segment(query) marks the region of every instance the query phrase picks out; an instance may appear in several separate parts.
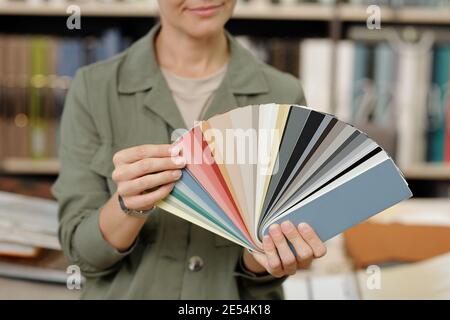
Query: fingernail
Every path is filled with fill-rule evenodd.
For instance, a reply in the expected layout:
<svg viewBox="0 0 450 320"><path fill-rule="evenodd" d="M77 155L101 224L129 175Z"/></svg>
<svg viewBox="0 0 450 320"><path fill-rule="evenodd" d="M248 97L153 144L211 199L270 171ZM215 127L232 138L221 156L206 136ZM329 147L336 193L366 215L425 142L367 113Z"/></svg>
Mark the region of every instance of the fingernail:
<svg viewBox="0 0 450 320"><path fill-rule="evenodd" d="M281 228L287 231L292 229L292 225L289 221L285 221L281 224Z"/></svg>
<svg viewBox="0 0 450 320"><path fill-rule="evenodd" d="M176 170L172 172L173 177L178 179L179 178L180 178L182 174L181 170Z"/></svg>
<svg viewBox="0 0 450 320"><path fill-rule="evenodd" d="M266 234L263 238L263 244L270 244L270 237L267 235Z"/></svg>
<svg viewBox="0 0 450 320"><path fill-rule="evenodd" d="M178 156L181 150L181 147L179 145L175 145L175 146L170 147L169 151L172 157L173 156Z"/></svg>
<svg viewBox="0 0 450 320"><path fill-rule="evenodd" d="M299 226L298 225L300 231L303 232L307 232L309 229L309 225L305 223L300 223Z"/></svg>
<svg viewBox="0 0 450 320"><path fill-rule="evenodd" d="M176 165L184 165L185 163L185 159L182 157L175 157L174 160L173 160Z"/></svg>
<svg viewBox="0 0 450 320"><path fill-rule="evenodd" d="M269 228L269 232L274 235L276 235L280 234L280 229L279 225L275 224L271 225Z"/></svg>

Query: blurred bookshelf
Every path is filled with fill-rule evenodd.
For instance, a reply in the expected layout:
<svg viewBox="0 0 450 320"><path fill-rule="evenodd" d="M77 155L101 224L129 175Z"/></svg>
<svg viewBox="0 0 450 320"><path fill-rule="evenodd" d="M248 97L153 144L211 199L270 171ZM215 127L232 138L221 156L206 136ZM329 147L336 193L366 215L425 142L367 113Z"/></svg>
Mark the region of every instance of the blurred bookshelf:
<svg viewBox="0 0 450 320"><path fill-rule="evenodd" d="M448 89L450 46L450 0L357 0L339 1L252 0L238 1L233 17L226 25L227 29L257 57L279 69L302 79L309 106L331 113L365 131L388 151L399 165L416 197L450 197L450 119ZM65 97L72 78L79 67L108 58L124 50L145 33L159 20L156 0L69 0L0 0L0 203L4 213L3 220L14 218L20 213L23 217L23 225L17 224L15 235L24 234L22 238L9 239L19 243L22 253L31 254L25 259L7 255L0 246L0 277L24 278L42 281L66 276L61 253L54 245L57 241L57 202L42 203L37 199L24 196L52 199L51 187L60 169L57 151L59 140L59 122ZM81 8L82 30L70 30L66 28L67 7L77 5ZM382 29L370 30L365 26L370 4L380 4ZM42 218L42 230L33 229L33 237L29 238L28 221L37 214ZM443 93L415 96L429 86L439 87ZM12 236L11 229L0 230L0 237ZM18 268L25 260L28 266L35 264L41 267Z"/></svg>
<svg viewBox="0 0 450 320"><path fill-rule="evenodd" d="M302 79L309 105L334 114L367 132L393 156L408 180L414 181L420 194L432 184L450 188L450 157L448 137L445 112L449 102L448 96L412 99L408 94L422 91L425 86L448 87L448 75L437 71L450 54L450 1L382 0L315 1L251 0L238 2L232 19L227 23L227 29L238 37L239 41L261 59L279 69ZM135 40L146 33L158 19L156 0L115 1L87 1L41 0L19 1L0 0L0 78L0 134L2 141L0 148L0 175L28 177L55 177L59 170L57 155L59 120L62 111L64 98L76 69L84 65L105 59L124 50ZM381 120L370 118L370 123L357 117L361 105L377 108L398 108L398 113L386 116ZM81 7L82 30L68 30L65 23L68 16L67 9L72 3ZM382 29L369 31L365 24L369 14L367 9L370 4L380 4ZM402 108L409 105L415 110L407 114ZM415 85L410 79L427 79ZM28 65L16 70L9 65ZM14 62L2 62L2 56ZM426 69L418 61L426 61ZM419 56L425 47L426 56ZM52 58L42 60L43 55ZM429 113L431 103L434 110Z"/></svg>
<svg viewBox="0 0 450 320"><path fill-rule="evenodd" d="M413 24L421 24L450 25L450 10L444 10L437 8L411 7L392 8L385 6L380 6L381 11L382 21L386 23ZM365 22L367 18L367 6L356 6L346 4L348 5L340 5L337 9L340 20L351 22Z"/></svg>
<svg viewBox="0 0 450 320"><path fill-rule="evenodd" d="M233 18L238 19L290 20L319 20L328 21L336 15L341 21L365 22L367 18L367 6L342 4L335 8L331 5L312 3L301 3L294 5L262 5L240 4L236 7ZM157 7L146 2L124 2L116 3L112 2L100 3L93 1L76 3L84 16L103 17L155 17L159 14ZM386 6L380 6L383 22L389 22L415 24L437 24L450 25L450 10L441 10L434 8L412 7L393 8ZM15 1L11 2L7 1L0 4L0 15L58 16L67 16L67 3L54 3L38 2L32 5L28 3Z"/></svg>
<svg viewBox="0 0 450 320"><path fill-rule="evenodd" d="M76 3L78 2L68 3L56 3L38 2L34 4L30 4L26 2L7 1L5 2L0 2L0 15L14 15L37 16L68 16L67 9L70 4L75 4L79 6L83 16L106 17L116 17L120 16L137 17L153 17L157 16L158 12L157 8L146 3L118 3L120 2L103 3L95 1Z"/></svg>

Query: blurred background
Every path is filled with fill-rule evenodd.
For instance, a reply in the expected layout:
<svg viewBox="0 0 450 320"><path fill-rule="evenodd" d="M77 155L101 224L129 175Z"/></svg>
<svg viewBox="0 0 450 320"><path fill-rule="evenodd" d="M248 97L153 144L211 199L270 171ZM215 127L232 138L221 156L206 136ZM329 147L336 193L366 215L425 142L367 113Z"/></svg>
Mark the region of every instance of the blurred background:
<svg viewBox="0 0 450 320"><path fill-rule="evenodd" d="M239 0L227 28L246 47L262 60L301 79L309 106L333 114L363 130L386 149L400 167L414 194L414 198L398 205L329 241L329 255L315 263L312 270L292 277L285 284L287 299L307 299L450 298L450 145L450 102L448 90L450 51L450 0ZM89 0L77 1L55 0L0 0L0 299L17 298L78 298L79 291L66 289L67 264L62 256L57 238L57 206L50 193L50 186L56 178L59 168L57 157L59 122L66 92L78 67L110 57L124 50L158 22L157 0ZM68 28L68 22L72 14L76 13L81 10L81 28Z"/></svg>

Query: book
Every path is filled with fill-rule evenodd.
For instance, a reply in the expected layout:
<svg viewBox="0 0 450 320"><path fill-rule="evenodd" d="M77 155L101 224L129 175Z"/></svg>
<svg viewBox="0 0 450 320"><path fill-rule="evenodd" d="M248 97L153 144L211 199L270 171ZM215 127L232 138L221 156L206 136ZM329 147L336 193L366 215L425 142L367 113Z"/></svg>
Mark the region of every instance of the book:
<svg viewBox="0 0 450 320"><path fill-rule="evenodd" d="M446 300L450 299L450 270L448 267L450 263L450 254L449 253L426 260L415 263L382 268L378 283L374 282L374 274L366 271L358 271L356 275L358 281L361 298L366 300L391 299L419 300L422 299L442 299ZM376 283L377 287L372 286Z"/></svg>
<svg viewBox="0 0 450 320"><path fill-rule="evenodd" d="M353 87L352 108L353 112L352 113L354 120L360 112L361 102L365 94L365 89L367 82L368 74L368 70L369 51L367 47L364 43L358 42L355 45L354 61L353 72ZM352 70L346 71L348 72Z"/></svg>
<svg viewBox="0 0 450 320"><path fill-rule="evenodd" d="M352 103L353 95L353 81L355 53L355 42L348 40L343 40L338 43L337 48L337 54L336 89L336 114L342 121L350 122L353 117Z"/></svg>
<svg viewBox="0 0 450 320"><path fill-rule="evenodd" d="M66 271L68 264L61 251L49 250L42 250L36 257L32 258L0 257L0 276L17 279L28 280L52 283L66 284L68 275Z"/></svg>
<svg viewBox="0 0 450 320"><path fill-rule="evenodd" d="M331 85L332 83L331 74L333 42L331 40L323 39L306 39L300 43L300 68L299 72L306 98L310 106L317 108L324 112L331 112Z"/></svg>
<svg viewBox="0 0 450 320"><path fill-rule="evenodd" d="M57 205L56 201L6 192L0 192L0 276L19 279L58 283L66 283L67 278L66 269L68 265L62 253L57 234L58 230Z"/></svg>
<svg viewBox="0 0 450 320"><path fill-rule="evenodd" d="M450 163L450 95L449 95L447 107L447 112L445 128L445 161L446 163ZM450 73L450 69L449 68L449 73ZM450 75L449 74L449 79L450 77Z"/></svg>
<svg viewBox="0 0 450 320"><path fill-rule="evenodd" d="M399 72L396 87L398 93L395 98L397 117L397 125L398 141L396 155L396 160L403 169L415 164L424 162L426 159L426 140L427 96L429 85L431 81L431 73L432 53L421 43L417 44L413 43L402 43L398 45L399 55Z"/></svg>
<svg viewBox="0 0 450 320"><path fill-rule="evenodd" d="M60 246L57 234L58 229L57 208L58 206L56 201L15 194L6 192L0 192L0 242L13 243L28 246L33 246L55 250L59 250Z"/></svg>
<svg viewBox="0 0 450 320"><path fill-rule="evenodd" d="M44 37L39 37L31 39L31 86L29 94L30 133L31 135L30 151L33 158L43 158L46 152L46 138L45 134L46 130L46 121L44 120L43 109L43 103L45 100L45 94L46 78L48 65L46 57L48 53L48 43Z"/></svg>
<svg viewBox="0 0 450 320"><path fill-rule="evenodd" d="M446 119L448 100L448 86L450 67L449 68L450 54L450 45L441 45L436 47L433 53L434 57L433 62L432 85L429 113L430 114L428 126L428 137L427 160L431 162L443 162L445 159L445 153Z"/></svg>
<svg viewBox="0 0 450 320"><path fill-rule="evenodd" d="M262 250L262 236L267 234L270 225L288 220L297 225L302 222L310 224L322 240L326 241L350 227L407 198L412 195L404 178L392 160L381 147L361 131L329 114L316 111L310 108L294 105L282 105L273 103L239 108L199 123L176 141L187 163L181 178L175 185L170 195L156 205L161 208L251 250Z"/></svg>
<svg viewBox="0 0 450 320"><path fill-rule="evenodd" d="M0 256L6 256L19 257L30 258L35 257L39 254L40 250L40 248L38 247L7 242L0 242Z"/></svg>
<svg viewBox="0 0 450 320"><path fill-rule="evenodd" d="M382 42L376 45L375 51L374 80L376 96L376 104L374 112L374 122L381 124L389 124L393 115L392 108L392 100L394 93L392 88L394 88L396 80L395 76L397 63L394 51L391 45L385 42Z"/></svg>
<svg viewBox="0 0 450 320"><path fill-rule="evenodd" d="M300 276L298 275L291 276L283 283L283 287L286 300L360 300L359 289L359 284L355 272L344 272L346 273L326 274L312 274Z"/></svg>

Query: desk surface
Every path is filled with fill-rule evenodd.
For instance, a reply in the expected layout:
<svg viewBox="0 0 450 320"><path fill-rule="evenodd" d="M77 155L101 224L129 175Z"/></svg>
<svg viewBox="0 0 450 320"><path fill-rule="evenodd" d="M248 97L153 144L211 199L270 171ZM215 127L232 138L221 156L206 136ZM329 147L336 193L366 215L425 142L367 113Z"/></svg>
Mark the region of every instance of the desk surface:
<svg viewBox="0 0 450 320"><path fill-rule="evenodd" d="M353 271L351 260L345 255L344 245L342 236L337 236L327 242L327 255L323 258L316 260L309 271L302 271L291 277L287 281L285 286L287 290L287 299L293 299L304 298L304 294L296 290L297 285L307 277L313 277L333 275L347 274ZM63 285L58 285L26 281L3 278L0 277L0 299L77 299L79 296L79 292L75 290L69 290ZM378 215L375 219L379 221L385 219L384 217L395 215L404 215L410 212L421 212L425 211L436 212L447 212L450 216L450 199L412 199L397 205Z"/></svg>
<svg viewBox="0 0 450 320"><path fill-rule="evenodd" d="M69 290L63 285L19 280L0 277L0 300L17 299L38 299L51 300L68 299L70 300L79 298L79 292L75 290Z"/></svg>

